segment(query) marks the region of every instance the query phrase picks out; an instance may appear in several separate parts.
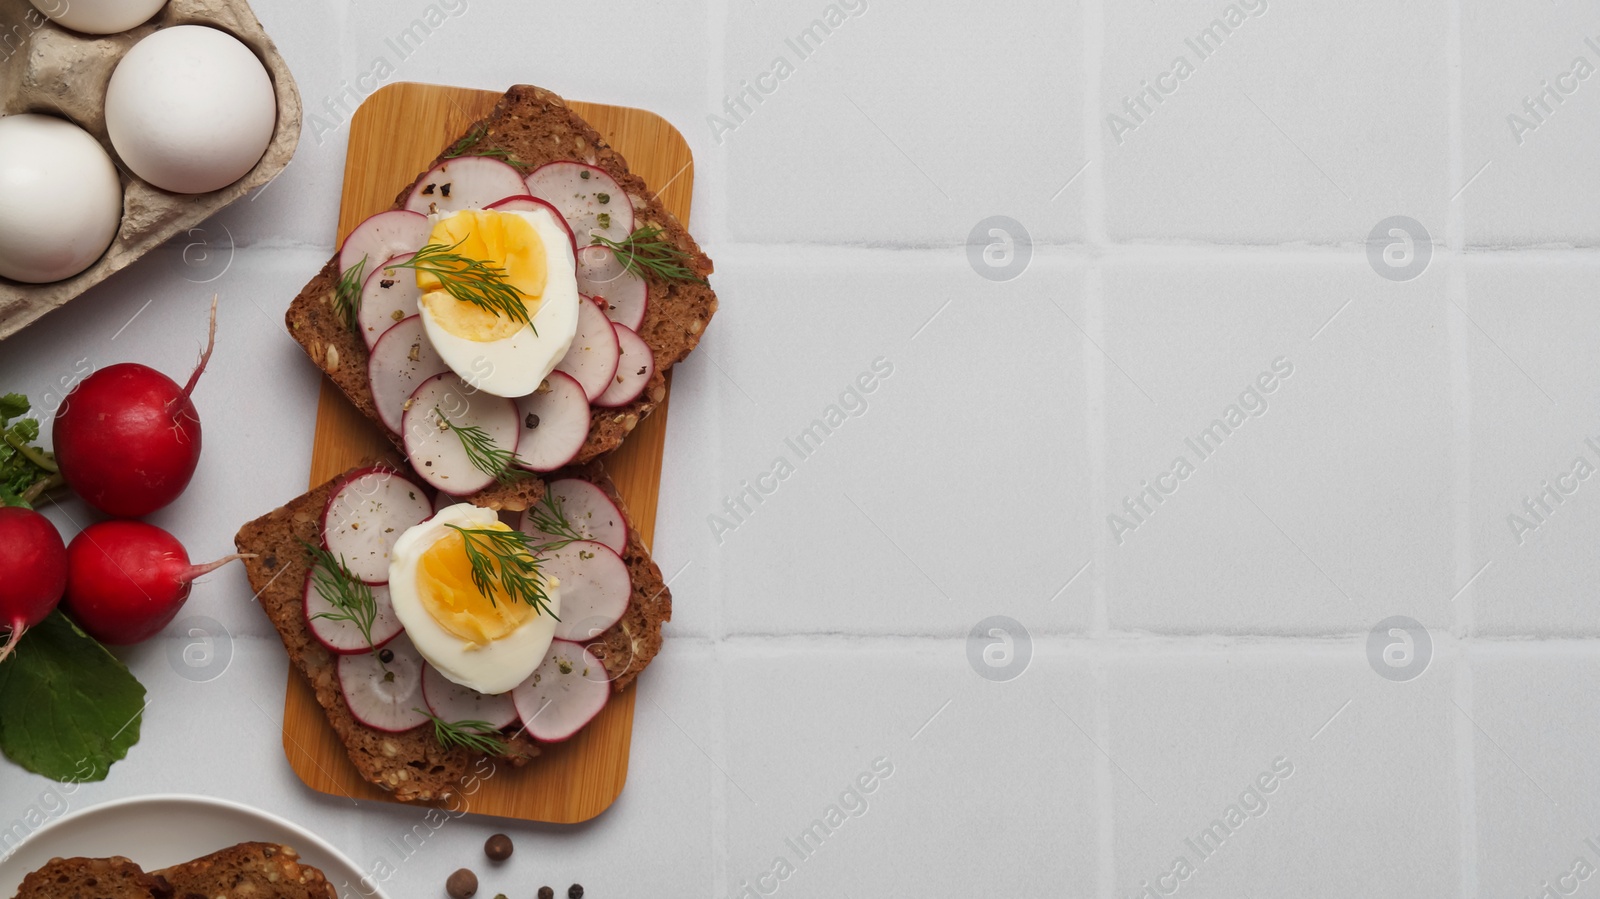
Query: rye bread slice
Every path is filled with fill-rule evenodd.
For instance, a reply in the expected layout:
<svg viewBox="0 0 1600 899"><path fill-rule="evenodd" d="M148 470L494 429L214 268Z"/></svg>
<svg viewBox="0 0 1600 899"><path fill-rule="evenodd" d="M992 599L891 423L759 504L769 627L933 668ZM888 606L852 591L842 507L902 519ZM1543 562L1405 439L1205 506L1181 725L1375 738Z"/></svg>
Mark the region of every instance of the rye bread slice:
<svg viewBox="0 0 1600 899"><path fill-rule="evenodd" d="M309 568L303 543L320 543L322 515L330 493L361 465L242 527L234 540L240 552L256 554L245 561L248 578L260 604L276 628L294 665L313 687L320 705L362 777L403 801L440 802L450 800L483 756L460 747L444 749L426 726L395 735L370 728L355 720L340 690L335 657L313 638L305 621L303 591ZM624 555L632 579L633 596L622 620L590 642L613 676L613 690L621 693L649 663L661 646L661 626L671 615L671 597L646 547L630 526L630 539ZM519 768L539 754L538 745L523 733L508 741L508 754L500 758ZM613 485L597 462L572 471L595 482L623 508ZM530 477L519 483L523 494L535 502L544 495L544 482Z"/></svg>
<svg viewBox="0 0 1600 899"><path fill-rule="evenodd" d="M144 871L135 863L125 857L93 858L54 858L44 866L28 874L19 887L15 899L171 899L174 891L169 883Z"/></svg>
<svg viewBox="0 0 1600 899"><path fill-rule="evenodd" d="M626 161L554 92L520 84L509 89L490 114L467 130L484 129L476 151L502 151L531 169L552 161L578 161L601 167L623 187L634 206L637 226L654 225L662 229L663 237L687 254L690 268L703 280L711 274L714 266L682 224L665 207L644 180L630 171ZM639 399L618 409L594 409L590 433L573 464L582 464L621 445L627 435L666 398L665 372L695 349L717 307L717 296L708 285L684 281L668 281L648 274L648 307L639 333L655 354L656 370ZM285 317L289 333L365 417L387 434L377 414L367 379L368 352L364 342L345 325L332 306L339 275L336 253L291 303ZM494 485L471 499L484 507L526 509L521 499L502 496L509 488ZM425 170L399 194L393 208L401 208L413 185L426 174ZM442 161L453 141L446 143L434 163Z"/></svg>
<svg viewBox="0 0 1600 899"><path fill-rule="evenodd" d="M155 877L165 880L172 887L172 899L337 899L337 891L320 870L299 860L298 852L288 846L262 842L245 842L179 865L153 872Z"/></svg>

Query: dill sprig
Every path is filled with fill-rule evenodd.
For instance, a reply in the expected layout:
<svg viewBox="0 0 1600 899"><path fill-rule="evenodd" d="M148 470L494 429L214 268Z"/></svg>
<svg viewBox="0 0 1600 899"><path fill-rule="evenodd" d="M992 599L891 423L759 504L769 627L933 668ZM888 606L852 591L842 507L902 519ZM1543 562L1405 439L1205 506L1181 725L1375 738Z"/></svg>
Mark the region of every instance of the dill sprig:
<svg viewBox="0 0 1600 899"><path fill-rule="evenodd" d="M493 439L482 427L473 425L456 425L436 406L434 411L442 430L453 432L460 440L471 464L480 471L496 478L498 482L504 483L525 477L526 473L512 467L517 460L515 452L498 446Z"/></svg>
<svg viewBox="0 0 1600 899"><path fill-rule="evenodd" d="M414 707L413 710L426 716L433 724L435 739L445 748L463 747L469 750L487 755L500 756L506 753L508 747L500 735L500 731L488 722L477 720L468 720L448 722L423 709Z"/></svg>
<svg viewBox="0 0 1600 899"><path fill-rule="evenodd" d="M336 285L334 299L334 311L342 319L346 326L359 335L359 324L358 315L364 281L367 258L364 258L344 271Z"/></svg>
<svg viewBox="0 0 1600 899"><path fill-rule="evenodd" d="M442 155L446 158L456 158L466 155L486 156L499 159L519 169L526 170L529 165L513 157L504 148L495 148L476 150L477 145L488 135L488 124L480 122L471 129Z"/></svg>
<svg viewBox="0 0 1600 899"><path fill-rule="evenodd" d="M544 496L539 503L527 510L524 514L528 521L542 533L558 538L535 548L542 552L560 548L568 543L588 539L566 518L563 501L547 488Z"/></svg>
<svg viewBox="0 0 1600 899"><path fill-rule="evenodd" d="M550 600L546 590L547 581L534 554L536 548L530 536L519 530L488 527L470 528L449 524L445 525L461 534L474 585L481 595L493 601L493 588L497 583L511 599L527 602L541 614L547 614L559 621L549 606Z"/></svg>
<svg viewBox="0 0 1600 899"><path fill-rule="evenodd" d="M698 276L688 265L691 259L688 253L662 237L662 228L652 225L636 228L624 241L614 241L600 234L592 234L592 244L608 247L616 253L627 271L642 278L647 271L669 281L685 281L706 284L706 280Z"/></svg>
<svg viewBox="0 0 1600 899"><path fill-rule="evenodd" d="M376 600L371 588L352 574L341 557L336 558L326 549L301 541L308 554L312 568L313 585L321 597L334 607L335 611L319 613L311 617L339 621L348 621L356 625L369 647L374 647L371 633L377 614Z"/></svg>
<svg viewBox="0 0 1600 899"><path fill-rule="evenodd" d="M524 301L525 293L507 280L506 269L454 252L466 238L454 244L428 243L405 261L394 263L388 267L429 273L437 277L442 288L454 299L469 303L516 322L532 324Z"/></svg>

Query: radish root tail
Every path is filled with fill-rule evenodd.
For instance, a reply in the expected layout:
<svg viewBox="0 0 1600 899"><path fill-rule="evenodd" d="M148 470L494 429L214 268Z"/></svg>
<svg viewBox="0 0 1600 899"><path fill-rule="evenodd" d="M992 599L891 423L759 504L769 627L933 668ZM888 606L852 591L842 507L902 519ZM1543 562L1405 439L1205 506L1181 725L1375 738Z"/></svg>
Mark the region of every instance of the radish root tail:
<svg viewBox="0 0 1600 899"><path fill-rule="evenodd" d="M198 364L181 393L182 398L189 398L196 386L199 379L205 370L210 359L214 348L217 324L217 312L219 296L214 294L210 310L208 337L208 342L200 357Z"/></svg>
<svg viewBox="0 0 1600 899"><path fill-rule="evenodd" d="M0 662L4 662L15 649L20 639L27 629L20 619L12 624L10 636L4 644L0 646Z"/></svg>
<svg viewBox="0 0 1600 899"><path fill-rule="evenodd" d="M255 558L258 554L250 553L236 553L206 564L192 566L179 575L178 579L179 583L189 583L234 561Z"/></svg>

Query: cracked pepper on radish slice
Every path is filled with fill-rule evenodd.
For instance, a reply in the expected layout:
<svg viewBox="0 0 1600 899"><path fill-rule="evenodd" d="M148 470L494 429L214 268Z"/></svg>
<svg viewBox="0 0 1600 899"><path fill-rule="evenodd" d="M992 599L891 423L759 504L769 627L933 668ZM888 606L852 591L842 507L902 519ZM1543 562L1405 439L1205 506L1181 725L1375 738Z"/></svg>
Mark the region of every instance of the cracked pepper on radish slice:
<svg viewBox="0 0 1600 899"><path fill-rule="evenodd" d="M628 525L620 509L600 487L589 481L578 478L564 478L549 482L547 486L547 501L535 506L523 517L522 530L541 542L553 542L567 537L554 531L562 528L561 521L583 538L602 543L619 555L624 551L628 540ZM559 509L561 522L553 521L548 508L551 503ZM550 530L541 529L540 524L547 524Z"/></svg>
<svg viewBox="0 0 1600 899"><path fill-rule="evenodd" d="M653 353L648 345L635 331L620 324L614 324L620 350L620 357L616 372L611 383L603 393L594 399L594 405L602 407L620 407L633 401L643 392L655 370L655 363Z"/></svg>
<svg viewBox="0 0 1600 899"><path fill-rule="evenodd" d="M553 205L566 220L573 233L585 245L593 243L595 234L617 242L625 240L634 229L634 211L629 197L619 184L604 170L595 166L569 161L556 161L541 166L527 175L525 182L528 193Z"/></svg>
<svg viewBox="0 0 1600 899"><path fill-rule="evenodd" d="M454 683L431 665L426 665L423 676L423 691L427 706L434 715L447 722L471 721L487 723L493 729L502 729L515 723L518 718L515 706L509 693L499 694L485 694Z"/></svg>
<svg viewBox="0 0 1600 899"><path fill-rule="evenodd" d="M616 623L626 611L632 591L630 576L626 564L618 554L603 544L593 541L575 541L548 552L542 558L542 569L546 576L560 582L562 615L554 631L559 639L591 640Z"/></svg>
<svg viewBox="0 0 1600 899"><path fill-rule="evenodd" d="M419 386L435 376L450 370L426 337L420 316L411 316L388 330L377 342L369 356L368 377L375 407L380 419L393 434L400 434L408 401Z"/></svg>
<svg viewBox="0 0 1600 899"><path fill-rule="evenodd" d="M587 439L591 422L591 412L582 386L568 374L557 371L551 373L536 392L516 400L521 421L521 431L518 439L516 464L520 467L535 472L553 471L570 463L580 452Z"/></svg>
<svg viewBox="0 0 1600 899"><path fill-rule="evenodd" d="M378 651L339 656L337 666L340 688L352 715L359 723L377 730L394 733L408 731L428 722L422 690L422 669L425 663L407 635L402 633Z"/></svg>
<svg viewBox="0 0 1600 899"><path fill-rule="evenodd" d="M530 735L541 742L562 742L576 734L604 708L611 692L608 674L602 662L580 643L557 639L537 669L511 692L519 716Z"/></svg>
<svg viewBox="0 0 1600 899"><path fill-rule="evenodd" d="M362 287L357 315L357 323L369 353L385 333L409 317L418 315L421 292L413 272L391 266L411 259L414 254L406 253L388 259L384 266L368 273Z"/></svg>
<svg viewBox="0 0 1600 899"><path fill-rule="evenodd" d="M401 430L407 456L414 470L431 486L452 494L467 495L486 488L505 475L512 463L519 436L519 420L515 401L473 390L455 374L447 372L426 380L413 394L405 411Z"/></svg>
<svg viewBox="0 0 1600 899"><path fill-rule="evenodd" d="M407 210L423 214L447 213L467 209L481 209L508 197L529 195L521 172L506 162L486 156L462 156L445 160L432 168L415 185L405 204Z"/></svg>

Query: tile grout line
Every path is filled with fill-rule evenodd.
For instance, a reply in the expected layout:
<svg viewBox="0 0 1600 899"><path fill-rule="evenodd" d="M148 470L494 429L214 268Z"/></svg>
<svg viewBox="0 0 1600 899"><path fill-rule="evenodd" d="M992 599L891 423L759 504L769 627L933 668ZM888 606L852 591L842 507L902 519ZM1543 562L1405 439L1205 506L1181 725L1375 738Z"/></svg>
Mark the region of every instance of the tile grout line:
<svg viewBox="0 0 1600 899"><path fill-rule="evenodd" d="M1474 725L1467 714L1453 715L1456 764L1461 781L1458 787L1460 857L1461 863L1460 895L1465 899L1476 899L1479 891L1477 878L1476 761ZM1471 709L1473 705L1474 686L1472 670L1464 653L1454 660L1452 690L1456 705L1462 709Z"/></svg>
<svg viewBox="0 0 1600 899"><path fill-rule="evenodd" d="M1097 831L1098 843L1097 859L1099 876L1099 895L1104 899L1114 899L1118 894L1116 887L1115 826L1115 776L1111 754L1114 750L1109 698L1109 666L1102 661L1091 663L1091 685L1094 692L1093 705L1095 712L1093 727L1096 742L1105 748L1095 760L1094 788L1100 817L1100 825Z"/></svg>
<svg viewBox="0 0 1600 899"><path fill-rule="evenodd" d="M1104 0L1083 0L1082 32L1084 45L1083 61L1083 150L1086 157L1085 166L1093 170L1084 172L1083 193L1083 216L1085 247L1091 257L1096 256L1108 242L1105 224L1105 149L1102 141L1098 109L1101 90L1105 32L1104 15Z"/></svg>
<svg viewBox="0 0 1600 899"><path fill-rule="evenodd" d="M1333 245L1292 243L1261 244L1184 241L1160 242L1145 241L1131 242L1101 241L1093 243L1033 240L1034 265L1046 259L1081 263L1099 257L1128 262L1217 262L1258 261L1280 264L1286 261L1304 261L1314 264L1366 264L1366 242ZM792 260L798 253L859 254L880 264L887 258L920 256L948 260L966 244L945 243L871 244L855 242L828 243L813 241L716 241L708 236L706 243L715 247L719 260L750 256L764 256ZM1594 263L1600 256L1600 246L1528 244L1498 247L1460 247L1460 255L1468 258L1517 263L1558 261ZM236 252L299 250L328 254L330 246L239 244ZM1440 243L1442 255L1449 250L1448 231ZM1088 171L1079 180L1087 180Z"/></svg>
<svg viewBox="0 0 1600 899"><path fill-rule="evenodd" d="M1082 70L1083 148L1089 170L1083 173L1082 212L1087 259L1082 278L1085 327L1094 334L1103 330L1103 286L1100 262L1106 241L1105 218L1105 164L1098 112L1102 82L1105 30L1105 0L1083 0L1081 27L1083 47ZM1084 349L1083 359L1086 429L1088 434L1089 494L1096 508L1106 508L1108 410L1107 375L1108 357ZM1096 893L1104 899L1116 898L1114 783L1109 756L1095 761L1095 789L1097 814ZM1108 666L1101 661L1090 662L1095 734L1103 746L1112 746L1107 676ZM1092 603L1091 638L1110 631L1105 564L1097 564L1091 573ZM1103 561L1108 550L1109 534L1095 527L1091 561Z"/></svg>
<svg viewBox="0 0 1600 899"><path fill-rule="evenodd" d="M722 587L722 565L709 564L709 595L714 597L710 652L714 675L712 679L715 693L714 743L708 748L722 766L727 766L726 747L729 742L724 668L722 658L727 629ZM727 777L712 775L710 836L711 846L711 896L729 897L733 891L729 826L729 802ZM710 0L706 11L709 55L706 71L708 108L716 109L726 78L727 25L731 13L729 0ZM714 240L728 237L726 155L722 164L696 166L696 180L707 193L710 202L701 204L700 214L713 213L708 233ZM710 460L714 471L722 470L723 445L714 440ZM718 401L710 405L710 415L720 431L724 412L723 404ZM725 148L713 146L707 152Z"/></svg>
<svg viewBox="0 0 1600 899"><path fill-rule="evenodd" d="M1471 433L1472 407L1467 325L1446 309L1449 346L1452 419L1455 434L1453 457L1453 552L1457 581L1475 566L1471 525L1472 475ZM1458 812L1459 894L1465 899L1476 899L1478 894L1476 844L1475 744L1470 722L1458 715L1454 722ZM1446 49L1449 143L1448 184L1464 184L1465 159L1462 84L1462 0L1449 4ZM1466 302L1465 265L1465 201L1457 195L1446 204L1446 297L1458 306ZM1452 653L1453 692L1463 708L1471 708L1471 672L1466 652ZM1469 594L1463 602L1450 602L1454 634L1464 638L1471 635L1474 625L1475 597Z"/></svg>
<svg viewBox="0 0 1600 899"><path fill-rule="evenodd" d="M1096 509L1110 508L1107 494L1108 470L1109 395L1107 389L1109 357L1102 353L1092 352L1084 345L1083 361L1085 380L1087 447L1090 483L1090 499ZM1085 307L1085 339L1080 345L1094 342L1089 335L1103 330L1103 281L1100 265L1093 262L1085 267L1082 282ZM1109 606L1106 589L1107 569L1106 564L1097 564L1091 573L1092 605L1087 635L1098 637L1110 634ZM1106 529L1091 525L1093 536L1091 561L1103 563L1110 551L1110 536Z"/></svg>
<svg viewBox="0 0 1600 899"><path fill-rule="evenodd" d="M1049 646L1084 657L1135 658L1155 647L1167 653L1187 653L1203 657L1210 655L1323 651L1342 654L1363 643L1370 631L1363 628L1339 633L1262 635L1258 634L1188 633L1115 630L1098 633L1087 631L1061 632L1037 630L1029 632L1034 646ZM966 633L810 631L775 632L736 631L719 638L705 635L673 634L672 641L694 646L717 646L749 651L760 645L767 651L798 648L801 644L835 650L879 651L894 646L920 645L937 650L968 639ZM1600 658L1600 636L1541 637L1523 633L1461 638L1445 627L1428 630L1435 642L1459 647L1461 652L1484 657L1518 657L1562 652L1586 660ZM251 635L256 639L270 639L270 635Z"/></svg>

